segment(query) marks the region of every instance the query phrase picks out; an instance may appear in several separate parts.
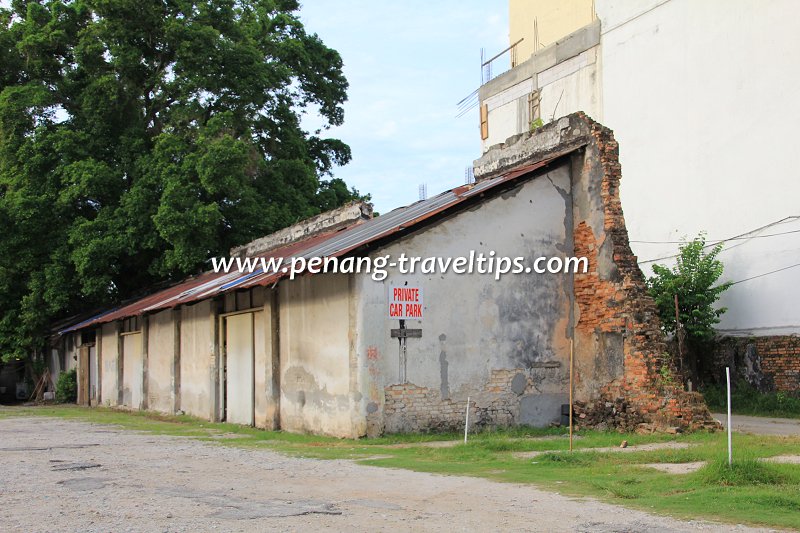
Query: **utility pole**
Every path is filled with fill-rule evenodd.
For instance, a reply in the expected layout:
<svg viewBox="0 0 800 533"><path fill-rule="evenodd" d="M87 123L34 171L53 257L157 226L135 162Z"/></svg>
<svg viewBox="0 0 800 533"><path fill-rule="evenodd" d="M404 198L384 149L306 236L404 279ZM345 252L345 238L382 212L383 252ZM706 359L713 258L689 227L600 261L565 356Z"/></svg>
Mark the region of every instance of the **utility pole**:
<svg viewBox="0 0 800 533"><path fill-rule="evenodd" d="M680 322L679 311L679 307L678 296L676 293L674 296L675 317L676 323L676 333L678 349L679 369L682 375L683 373L683 350L682 327Z"/></svg>

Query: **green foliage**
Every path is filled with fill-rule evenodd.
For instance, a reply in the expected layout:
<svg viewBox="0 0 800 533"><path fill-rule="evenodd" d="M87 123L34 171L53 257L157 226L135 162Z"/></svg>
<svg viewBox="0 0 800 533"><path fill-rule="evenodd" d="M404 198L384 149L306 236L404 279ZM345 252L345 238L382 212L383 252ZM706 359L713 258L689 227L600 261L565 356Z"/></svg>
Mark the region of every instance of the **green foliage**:
<svg viewBox="0 0 800 533"><path fill-rule="evenodd" d="M75 368L68 371L60 373L56 385L56 400L60 403L75 403L77 400L77 373Z"/></svg>
<svg viewBox="0 0 800 533"><path fill-rule="evenodd" d="M685 242L680 246L676 264L671 268L661 265L653 265L654 275L647 280L649 291L656 302L663 327L668 332L676 332L674 297L678 295L679 318L690 340L699 341L708 341L714 337L714 326L720 321L719 317L725 312L726 308L715 308L715 304L722 293L730 287L730 282L715 285L723 273L723 263L716 258L722 249L721 242L707 250L704 233L689 242Z"/></svg>
<svg viewBox="0 0 800 533"><path fill-rule="evenodd" d="M538 129L542 127L544 124L543 120L540 118L536 118L530 122L530 132L533 132Z"/></svg>
<svg viewBox="0 0 800 533"><path fill-rule="evenodd" d="M208 257L360 196L338 179L321 179L351 159L350 149L344 142L321 135L324 130L342 123L347 84L339 54L301 26L297 0L179 0L172 2L123 0L15 1L0 10L0 324L0 352L6 359L25 356L40 345L52 317L66 316L131 297L157 281L180 278L201 268ZM301 116L306 113L318 114L325 126L311 133L301 129Z"/></svg>
<svg viewBox="0 0 800 533"><path fill-rule="evenodd" d="M732 411L737 414L779 417L800 418L800 397L795 397L783 391L767 393L760 392L744 380L738 380L732 388L731 395ZM706 385L701 391L708 406L712 411L725 411L727 407L727 393L724 385Z"/></svg>
<svg viewBox="0 0 800 533"><path fill-rule="evenodd" d="M662 387L671 387L675 385L675 378L671 366L668 364L663 364L659 370L659 374L658 378L660 383Z"/></svg>

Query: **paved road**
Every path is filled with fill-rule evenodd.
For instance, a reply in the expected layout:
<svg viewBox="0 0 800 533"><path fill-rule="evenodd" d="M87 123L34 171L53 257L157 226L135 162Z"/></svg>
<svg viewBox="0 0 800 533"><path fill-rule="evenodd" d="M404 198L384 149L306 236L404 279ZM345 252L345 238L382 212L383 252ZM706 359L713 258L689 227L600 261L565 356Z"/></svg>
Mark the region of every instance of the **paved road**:
<svg viewBox="0 0 800 533"><path fill-rule="evenodd" d="M53 531L177 532L184 531L567 531L594 532L757 531L743 527L676 520L627 509L589 499L574 499L522 485L497 483L477 478L436 475L358 465L348 461L325 461L287 457L270 451L234 448L178 437L152 435L86 423L33 417L0 419L0 530L28 532Z"/></svg>
<svg viewBox="0 0 800 533"><path fill-rule="evenodd" d="M800 419L773 418L738 415L732 415L732 431L765 435L794 436L800 436ZM724 428L727 422L727 414L719 413L713 413L712 416L721 422Z"/></svg>

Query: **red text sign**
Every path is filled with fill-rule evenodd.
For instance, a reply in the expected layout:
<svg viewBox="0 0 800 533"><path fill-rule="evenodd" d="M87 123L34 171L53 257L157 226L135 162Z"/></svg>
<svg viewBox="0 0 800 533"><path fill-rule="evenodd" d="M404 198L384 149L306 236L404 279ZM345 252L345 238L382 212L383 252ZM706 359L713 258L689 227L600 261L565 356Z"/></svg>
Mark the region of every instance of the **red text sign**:
<svg viewBox="0 0 800 533"><path fill-rule="evenodd" d="M423 297L421 287L399 286L390 286L388 290L388 306L389 318L394 319L408 319L421 320L423 317Z"/></svg>

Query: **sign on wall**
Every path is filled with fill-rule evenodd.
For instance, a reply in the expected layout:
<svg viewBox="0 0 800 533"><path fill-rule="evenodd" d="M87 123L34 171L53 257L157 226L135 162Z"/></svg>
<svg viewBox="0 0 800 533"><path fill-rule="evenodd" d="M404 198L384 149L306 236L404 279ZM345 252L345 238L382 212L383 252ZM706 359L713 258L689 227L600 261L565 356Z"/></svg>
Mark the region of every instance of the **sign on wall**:
<svg viewBox="0 0 800 533"><path fill-rule="evenodd" d="M403 286L389 286L387 297L389 318L403 320L407 319L422 320L423 316L423 295L421 287Z"/></svg>

